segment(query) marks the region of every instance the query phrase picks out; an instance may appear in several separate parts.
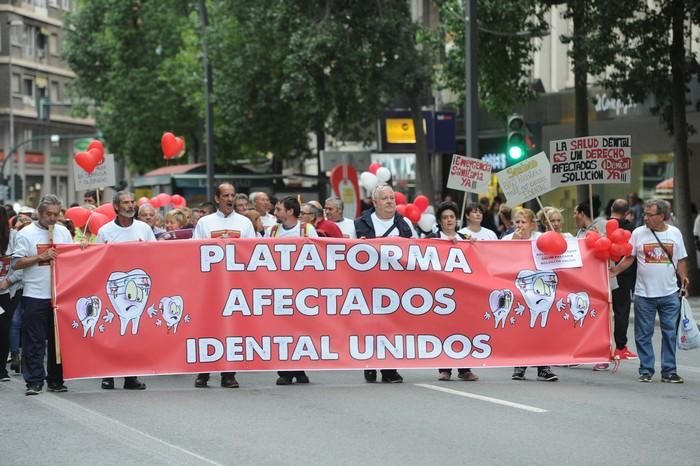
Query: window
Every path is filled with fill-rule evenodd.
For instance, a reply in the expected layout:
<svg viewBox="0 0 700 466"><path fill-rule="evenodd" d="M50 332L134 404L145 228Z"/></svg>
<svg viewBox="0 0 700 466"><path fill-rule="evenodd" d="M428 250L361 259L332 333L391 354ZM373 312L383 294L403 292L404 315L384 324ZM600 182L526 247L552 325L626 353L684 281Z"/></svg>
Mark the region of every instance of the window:
<svg viewBox="0 0 700 466"><path fill-rule="evenodd" d="M21 37L22 39L22 33L23 27L19 24L23 24L19 21L17 21L18 25L12 24L9 25L10 31L10 44L18 46L22 44ZM12 21L13 24L16 21Z"/></svg>
<svg viewBox="0 0 700 466"><path fill-rule="evenodd" d="M33 57L34 55L36 39L36 28L29 25L25 25L23 35L22 41L23 45L23 55L26 57Z"/></svg>
<svg viewBox="0 0 700 466"><path fill-rule="evenodd" d="M60 83L57 81L52 81L51 84L50 96L49 96L51 101L54 102L59 102L61 101L60 90Z"/></svg>
<svg viewBox="0 0 700 466"><path fill-rule="evenodd" d="M57 0L48 0L48 6L56 8L60 7L59 6L59 1Z"/></svg>
<svg viewBox="0 0 700 466"><path fill-rule="evenodd" d="M19 94L21 91L21 76L22 75L13 73L12 76L12 93L15 94Z"/></svg>
<svg viewBox="0 0 700 466"><path fill-rule="evenodd" d="M32 78L25 78L23 81L23 95L29 97L33 97L34 95L34 79Z"/></svg>
<svg viewBox="0 0 700 466"><path fill-rule="evenodd" d="M42 145L43 141L39 139L36 139L27 144L26 151L37 152L42 152L43 150ZM23 141L28 141L33 139L33 133L32 129L25 129L23 132L23 137L24 135Z"/></svg>
<svg viewBox="0 0 700 466"><path fill-rule="evenodd" d="M33 0L34 7L45 8L47 7L47 0Z"/></svg>
<svg viewBox="0 0 700 466"><path fill-rule="evenodd" d="M71 9L71 1L69 0L61 0L62 5L62 9L66 11L70 11Z"/></svg>
<svg viewBox="0 0 700 466"><path fill-rule="evenodd" d="M49 37L49 52L53 55L58 55L58 35L54 33L52 33Z"/></svg>

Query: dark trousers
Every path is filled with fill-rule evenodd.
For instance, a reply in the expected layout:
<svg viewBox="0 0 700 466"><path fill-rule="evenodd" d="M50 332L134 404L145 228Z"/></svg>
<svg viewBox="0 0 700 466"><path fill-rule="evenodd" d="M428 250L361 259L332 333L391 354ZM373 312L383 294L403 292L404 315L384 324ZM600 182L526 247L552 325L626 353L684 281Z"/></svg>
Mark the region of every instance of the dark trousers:
<svg viewBox="0 0 700 466"><path fill-rule="evenodd" d="M13 310L9 293L0 294L0 306L5 312L0 317L0 374L4 375L7 373L6 368L6 363L10 346L10 330L13 314Z"/></svg>
<svg viewBox="0 0 700 466"><path fill-rule="evenodd" d="M614 337L617 350L625 347L627 343L627 331L628 333L632 289L621 287L612 291L612 299L614 318Z"/></svg>
<svg viewBox="0 0 700 466"><path fill-rule="evenodd" d="M221 375L222 378L235 377L236 373L237 372L222 372ZM208 381L210 378L210 373L200 373L197 378L199 378L204 379Z"/></svg>
<svg viewBox="0 0 700 466"><path fill-rule="evenodd" d="M287 377L306 376L305 371L278 371L278 376L283 377Z"/></svg>
<svg viewBox="0 0 700 466"><path fill-rule="evenodd" d="M23 375L27 384L42 384L45 378L49 384L63 384L62 366L56 363L56 353L54 327L54 313L50 299L37 299L25 296L22 300L24 311L22 333L22 355ZM44 357L46 352L47 340L48 343L47 372L44 368Z"/></svg>

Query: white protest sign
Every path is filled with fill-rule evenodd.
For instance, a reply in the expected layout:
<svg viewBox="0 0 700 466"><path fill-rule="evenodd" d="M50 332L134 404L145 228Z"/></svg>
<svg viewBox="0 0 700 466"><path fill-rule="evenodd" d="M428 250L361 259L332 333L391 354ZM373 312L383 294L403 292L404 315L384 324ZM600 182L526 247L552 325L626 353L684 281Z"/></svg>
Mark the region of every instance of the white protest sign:
<svg viewBox="0 0 700 466"><path fill-rule="evenodd" d="M449 175L447 182L447 188L457 190L479 193L487 192L489 183L492 166L482 160L454 154L450 168Z"/></svg>
<svg viewBox="0 0 700 466"><path fill-rule="evenodd" d="M550 181L551 173L549 160L544 152L540 152L534 156L497 173L496 176L501 187L507 199L508 205L513 206L533 199L551 190Z"/></svg>
<svg viewBox="0 0 700 466"><path fill-rule="evenodd" d="M103 163L97 166L90 175L73 160L73 170L75 181L75 189L78 191L95 189L114 186L116 183L115 175L114 158L113 154L105 154Z"/></svg>
<svg viewBox="0 0 700 466"><path fill-rule="evenodd" d="M578 239L571 237L565 237L567 244L567 249L562 255L550 255L543 252L537 247L536 241L531 241L532 245L532 252L535 265L537 270L545 270L549 271L562 268L575 268L582 267L582 259Z"/></svg>
<svg viewBox="0 0 700 466"><path fill-rule="evenodd" d="M552 141L550 143L551 168L552 166L551 183L552 187L584 184L631 183L631 136L614 136L594 136Z"/></svg>

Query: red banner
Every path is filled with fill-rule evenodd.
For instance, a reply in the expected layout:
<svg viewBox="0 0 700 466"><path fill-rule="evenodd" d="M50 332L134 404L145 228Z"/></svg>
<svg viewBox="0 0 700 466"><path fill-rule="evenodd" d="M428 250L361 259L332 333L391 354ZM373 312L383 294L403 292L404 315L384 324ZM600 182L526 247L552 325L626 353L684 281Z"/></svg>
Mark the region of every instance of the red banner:
<svg viewBox="0 0 700 466"><path fill-rule="evenodd" d="M95 245L83 250L77 245L59 245L55 271L57 316L65 378L258 370L477 367L578 364L608 361L610 353L610 336L607 268L580 242L583 267L542 271L535 270L530 242L453 242L436 240L381 239L370 241L307 238L295 240L242 239L195 240Z"/></svg>

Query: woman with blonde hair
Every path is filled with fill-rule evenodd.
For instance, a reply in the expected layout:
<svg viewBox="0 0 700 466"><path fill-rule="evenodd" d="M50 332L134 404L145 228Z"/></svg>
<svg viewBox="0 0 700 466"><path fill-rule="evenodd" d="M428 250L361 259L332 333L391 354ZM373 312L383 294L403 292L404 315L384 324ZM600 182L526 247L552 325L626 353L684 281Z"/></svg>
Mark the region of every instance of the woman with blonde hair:
<svg viewBox="0 0 700 466"><path fill-rule="evenodd" d="M562 232L563 221L562 218L562 210L551 206L544 206L537 214L537 220L541 227L545 231L554 231L560 233L565 236L571 237L572 235L566 232Z"/></svg>
<svg viewBox="0 0 700 466"><path fill-rule="evenodd" d="M261 217L259 213L254 209L248 209L244 215L248 217L253 224L255 230L258 237L263 237L265 232Z"/></svg>

